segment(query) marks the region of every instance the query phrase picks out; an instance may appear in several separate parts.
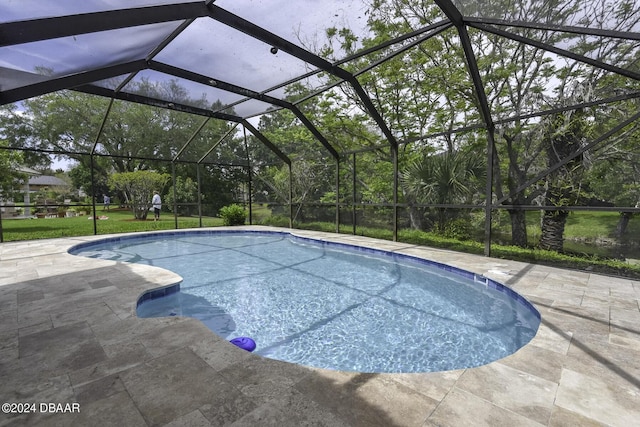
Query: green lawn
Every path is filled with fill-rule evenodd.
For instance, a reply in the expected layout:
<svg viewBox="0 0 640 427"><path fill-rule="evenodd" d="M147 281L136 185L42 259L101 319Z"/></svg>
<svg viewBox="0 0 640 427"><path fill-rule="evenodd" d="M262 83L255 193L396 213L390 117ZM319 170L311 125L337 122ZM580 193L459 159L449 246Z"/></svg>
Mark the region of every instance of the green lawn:
<svg viewBox="0 0 640 427"><path fill-rule="evenodd" d="M3 237L4 241L32 240L38 239L90 235L94 235L94 221L87 216L75 216L77 217L30 219L2 219ZM135 220L132 213L127 210L114 209L109 211L98 210L98 216L105 216L109 219L98 220L96 224L98 234L106 234L175 229L175 220L171 213L163 212L159 221L153 221L152 214L145 220ZM199 227L199 217L178 217L178 228L182 229ZM202 226L222 226L222 218L202 217Z"/></svg>
<svg viewBox="0 0 640 427"><path fill-rule="evenodd" d="M615 238L616 228L621 215L617 212L593 211L574 211L569 214L566 224L564 237L568 240L593 241L600 239L610 239ZM535 244L540 236L540 227L541 213L537 211L529 211L527 214L527 233L531 244ZM496 232L510 237L510 223L508 214L504 213L500 217L500 221L492 230ZM630 238L640 236L640 216L631 218L625 234Z"/></svg>

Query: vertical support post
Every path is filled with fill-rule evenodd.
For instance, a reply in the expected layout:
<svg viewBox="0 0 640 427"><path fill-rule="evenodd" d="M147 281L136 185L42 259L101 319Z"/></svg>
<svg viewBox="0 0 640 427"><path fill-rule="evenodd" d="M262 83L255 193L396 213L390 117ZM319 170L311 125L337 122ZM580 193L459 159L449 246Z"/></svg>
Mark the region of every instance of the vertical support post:
<svg viewBox="0 0 640 427"><path fill-rule="evenodd" d="M23 200L24 200L24 216L28 217L32 215L30 209L31 205L30 194L30 190L29 181L30 175L28 175L26 181L26 185L25 192Z"/></svg>
<svg viewBox="0 0 640 427"><path fill-rule="evenodd" d="M98 235L97 231L96 204L96 187L95 183L94 162L94 155L93 152L90 156L91 181L92 192L92 197L93 227L94 235Z"/></svg>
<svg viewBox="0 0 640 427"><path fill-rule="evenodd" d="M291 163L288 164L289 172L289 228L293 228L293 191L292 184L293 180L292 173L292 167Z"/></svg>
<svg viewBox="0 0 640 427"><path fill-rule="evenodd" d="M196 163L197 184L197 188L198 196L197 194L198 205L199 227L202 228L202 206L201 185L201 165L200 163Z"/></svg>
<svg viewBox="0 0 640 427"><path fill-rule="evenodd" d="M492 198L493 171L494 149L495 145L493 128L488 128L487 149L487 169L486 186L485 193L486 191L485 214L485 240L484 255L488 257L491 256L492 219L493 197Z"/></svg>
<svg viewBox="0 0 640 427"><path fill-rule="evenodd" d="M253 225L252 216L252 176L251 167L247 166L248 184L248 194L249 216L249 225Z"/></svg>
<svg viewBox="0 0 640 427"><path fill-rule="evenodd" d="M175 162L171 162L172 170L172 177L173 195L173 199L174 203L173 203L174 225L174 229L178 229L177 199L176 181L176 177Z"/></svg>
<svg viewBox="0 0 640 427"><path fill-rule="evenodd" d="M356 194L356 153L353 153L352 162L352 167L353 171L352 178L352 222L353 234L356 235L356 222L357 218L356 209L356 201L357 203Z"/></svg>
<svg viewBox="0 0 640 427"><path fill-rule="evenodd" d="M336 187L335 191L336 199L335 232L339 234L340 216L339 208L340 204L339 202L340 198L340 159L336 157L336 172L335 185Z"/></svg>
<svg viewBox="0 0 640 427"><path fill-rule="evenodd" d="M393 166L393 241L398 241L398 149L397 145L392 145L391 147Z"/></svg>
<svg viewBox="0 0 640 427"><path fill-rule="evenodd" d="M252 175L250 158L248 148L246 129L247 128L243 127L244 139L245 150L247 162L248 189L249 214L249 225L253 225L252 218Z"/></svg>
<svg viewBox="0 0 640 427"><path fill-rule="evenodd" d="M2 217L2 213L0 209L0 243L2 243L4 242L3 237Z"/></svg>

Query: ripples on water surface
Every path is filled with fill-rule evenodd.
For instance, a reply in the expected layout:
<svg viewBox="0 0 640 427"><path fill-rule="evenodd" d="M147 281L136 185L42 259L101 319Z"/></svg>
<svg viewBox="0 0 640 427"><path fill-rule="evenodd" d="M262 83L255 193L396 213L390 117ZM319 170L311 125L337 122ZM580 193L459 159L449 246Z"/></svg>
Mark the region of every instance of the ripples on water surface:
<svg viewBox="0 0 640 427"><path fill-rule="evenodd" d="M416 372L439 371L479 366L512 354L534 337L540 321L533 308L510 295L425 262L400 257L353 250L337 245L326 245L280 233L190 233L124 238L88 246L73 252L79 255L160 266L180 274L184 278L180 292L165 297L144 301L138 307L139 317L182 315L199 318L213 331L228 339L247 335L257 342L256 353L267 357L322 368L364 372Z"/></svg>

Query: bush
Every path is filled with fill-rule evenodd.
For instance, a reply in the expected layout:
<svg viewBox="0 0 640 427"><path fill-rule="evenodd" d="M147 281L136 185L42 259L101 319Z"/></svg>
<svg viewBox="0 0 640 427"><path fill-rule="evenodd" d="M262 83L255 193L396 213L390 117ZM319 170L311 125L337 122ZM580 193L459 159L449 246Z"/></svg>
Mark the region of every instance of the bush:
<svg viewBox="0 0 640 427"><path fill-rule="evenodd" d="M243 225L245 224L247 213L246 209L242 206L238 204L233 204L226 206L222 207L219 212L219 215L223 220L224 225L228 226Z"/></svg>
<svg viewBox="0 0 640 427"><path fill-rule="evenodd" d="M285 227L285 228L289 227L289 218L285 216L281 215L272 215L263 219L258 223L266 226L270 226Z"/></svg>
<svg viewBox="0 0 640 427"><path fill-rule="evenodd" d="M460 240L471 240L472 236L471 229L469 222L465 219L456 219L446 223L443 230L440 230L440 234L447 238L455 239Z"/></svg>

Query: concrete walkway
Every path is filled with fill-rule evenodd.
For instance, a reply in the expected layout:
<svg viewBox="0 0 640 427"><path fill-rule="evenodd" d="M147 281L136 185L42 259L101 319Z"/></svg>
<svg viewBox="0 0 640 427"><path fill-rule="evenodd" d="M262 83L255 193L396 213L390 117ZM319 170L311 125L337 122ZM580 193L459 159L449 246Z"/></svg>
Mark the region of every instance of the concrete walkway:
<svg viewBox="0 0 640 427"><path fill-rule="evenodd" d="M478 368L426 374L366 374L320 370L267 359L241 350L212 333L197 320L177 317L140 319L135 316L136 299L146 290L169 285L181 280L173 273L150 266L125 264L68 255L68 247L107 236L96 236L0 244L0 403L29 404L30 413L0 413L0 425L103 426L307 426L623 426L640 425L640 282L354 236L291 230L298 235L380 248L428 258L486 275L509 286L533 302L542 315L542 325L533 341L512 356ZM267 227L244 227L269 231Z"/></svg>

